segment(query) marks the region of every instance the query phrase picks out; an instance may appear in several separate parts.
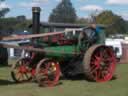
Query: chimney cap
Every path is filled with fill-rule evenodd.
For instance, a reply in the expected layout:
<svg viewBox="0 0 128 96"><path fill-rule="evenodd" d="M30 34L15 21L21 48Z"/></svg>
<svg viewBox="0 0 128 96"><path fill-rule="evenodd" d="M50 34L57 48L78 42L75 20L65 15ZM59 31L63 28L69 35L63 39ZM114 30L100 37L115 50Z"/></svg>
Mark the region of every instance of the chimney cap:
<svg viewBox="0 0 128 96"><path fill-rule="evenodd" d="M32 7L32 12L40 12L41 10L41 8L39 7Z"/></svg>

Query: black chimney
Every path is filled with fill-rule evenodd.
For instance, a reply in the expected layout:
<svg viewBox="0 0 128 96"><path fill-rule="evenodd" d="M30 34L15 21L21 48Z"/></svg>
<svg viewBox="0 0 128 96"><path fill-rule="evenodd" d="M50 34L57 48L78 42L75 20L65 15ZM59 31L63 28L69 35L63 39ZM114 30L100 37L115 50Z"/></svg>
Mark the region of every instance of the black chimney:
<svg viewBox="0 0 128 96"><path fill-rule="evenodd" d="M32 29L33 34L38 34L40 31L40 11L41 11L40 7L32 7L33 20Z"/></svg>

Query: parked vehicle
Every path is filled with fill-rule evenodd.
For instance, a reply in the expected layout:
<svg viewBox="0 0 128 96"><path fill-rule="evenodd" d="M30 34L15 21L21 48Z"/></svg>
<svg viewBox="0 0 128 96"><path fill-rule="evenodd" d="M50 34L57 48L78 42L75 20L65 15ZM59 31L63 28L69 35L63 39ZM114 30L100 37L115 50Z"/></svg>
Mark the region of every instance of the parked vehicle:
<svg viewBox="0 0 128 96"><path fill-rule="evenodd" d="M109 39L111 38L105 40L105 45L110 46L114 49L116 56L117 60L119 61L123 53L122 50L123 50L122 47L122 41L125 41L122 39Z"/></svg>

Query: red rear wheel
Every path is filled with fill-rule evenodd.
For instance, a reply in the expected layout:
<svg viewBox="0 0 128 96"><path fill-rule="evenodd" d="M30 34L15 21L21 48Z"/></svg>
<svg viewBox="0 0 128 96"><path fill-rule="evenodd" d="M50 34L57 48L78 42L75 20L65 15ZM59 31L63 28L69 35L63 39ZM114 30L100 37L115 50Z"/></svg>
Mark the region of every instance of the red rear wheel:
<svg viewBox="0 0 128 96"><path fill-rule="evenodd" d="M87 77L88 78L93 81L99 82L103 82L111 80L113 76L115 69L116 59L114 53L112 49L108 47L99 45L97 45L92 47L91 47L86 54L84 60L84 62L86 62L84 65L85 72Z"/></svg>
<svg viewBox="0 0 128 96"><path fill-rule="evenodd" d="M53 60L48 59L44 59L42 60L41 60L37 66L36 71L36 76L37 82L38 82L40 86L45 86L46 88L46 86L50 87L54 86L58 83L60 75L60 70L59 63Z"/></svg>

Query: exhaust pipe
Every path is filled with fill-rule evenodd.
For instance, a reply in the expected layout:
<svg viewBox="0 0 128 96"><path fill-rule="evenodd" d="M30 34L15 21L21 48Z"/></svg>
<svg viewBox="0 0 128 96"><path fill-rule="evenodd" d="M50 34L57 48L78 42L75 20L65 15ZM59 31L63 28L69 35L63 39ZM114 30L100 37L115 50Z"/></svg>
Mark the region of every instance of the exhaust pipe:
<svg viewBox="0 0 128 96"><path fill-rule="evenodd" d="M40 11L41 11L40 7L32 7L32 17L33 15L32 20L32 34L39 34L40 32ZM37 41L38 40L34 38L33 40L32 38L32 44L36 43Z"/></svg>
<svg viewBox="0 0 128 96"><path fill-rule="evenodd" d="M32 27L32 30L33 34L39 34L40 30L40 11L41 11L40 7L32 7L33 20L32 18L33 22Z"/></svg>

